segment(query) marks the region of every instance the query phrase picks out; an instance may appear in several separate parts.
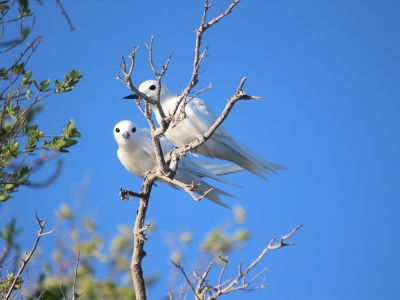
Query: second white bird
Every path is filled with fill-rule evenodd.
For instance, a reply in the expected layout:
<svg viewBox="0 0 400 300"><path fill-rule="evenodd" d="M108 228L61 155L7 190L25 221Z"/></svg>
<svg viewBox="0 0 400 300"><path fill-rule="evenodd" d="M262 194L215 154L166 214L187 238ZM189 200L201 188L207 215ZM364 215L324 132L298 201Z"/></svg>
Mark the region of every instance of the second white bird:
<svg viewBox="0 0 400 300"><path fill-rule="evenodd" d="M240 143L232 138L228 132L221 126L220 126L207 142L197 148L195 152L212 158L218 158L232 162L260 177L265 178L264 174L273 173L286 167L273 163L262 158ZM177 146L183 146L195 140L206 132L215 121L216 117L207 105L201 99L188 97L185 109L185 118L173 127L168 128L165 134L168 139ZM178 100L177 96L169 92L167 88L163 85L160 92L160 97L161 105L165 114L172 114ZM148 80L139 85L139 91L155 101L158 98L159 88L158 82L154 80ZM155 115L159 123L161 119L160 114L154 106ZM138 99L138 95L134 94L124 98L128 99Z"/></svg>
<svg viewBox="0 0 400 300"><path fill-rule="evenodd" d="M119 147L117 154L120 161L129 172L141 177L147 172L153 169L156 164L156 157L152 143L149 129L139 128L131 121L125 120L116 124L114 128L114 137ZM219 175L223 175L240 171L242 168L232 165L214 164L209 162L201 161L197 162L189 156L181 158L179 163L175 178L180 181L189 185L193 184L197 186L194 192L201 195L211 188L213 189L204 197L218 204L225 206L227 205L219 199L222 195L234 197L232 195L204 181L204 178L208 178L222 182L229 183ZM162 138L161 143L164 152L173 149L173 145L164 138Z"/></svg>

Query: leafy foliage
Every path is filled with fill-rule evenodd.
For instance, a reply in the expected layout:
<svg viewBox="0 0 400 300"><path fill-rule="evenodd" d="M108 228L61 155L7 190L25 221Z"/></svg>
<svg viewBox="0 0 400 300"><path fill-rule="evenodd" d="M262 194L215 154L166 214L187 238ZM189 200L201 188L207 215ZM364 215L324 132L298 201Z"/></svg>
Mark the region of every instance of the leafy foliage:
<svg viewBox="0 0 400 300"><path fill-rule="evenodd" d="M2 0L0 3L0 25L4 26L4 24L10 25L14 27L18 30L18 35L16 36L5 37L4 30L0 39L0 53L8 51L12 49L20 44L26 40L33 28L34 24L34 15L29 8L29 0L19 0L18 2L13 0ZM8 16L14 14L14 15L10 17ZM9 30L12 32L14 30Z"/></svg>
<svg viewBox="0 0 400 300"><path fill-rule="evenodd" d="M36 257L34 264L36 270L40 270L38 274L32 271L29 288L20 283L15 290L23 289L24 299L36 299L41 295L41 300L58 300L71 293L73 282L73 275L75 271L76 253L80 249L80 257L78 273L79 292L84 299L96 300L105 299L134 299L134 291L131 284L129 261L133 241L131 230L126 226L120 226L117 233L111 240L110 245L105 245L106 237L100 234L98 226L93 218L81 217L66 204L61 204L55 215L58 230L55 234L56 242L52 256ZM9 282L15 277L10 271L2 276L0 268L0 299L3 293L9 286ZM15 243L16 225L14 220L3 228L4 236ZM149 287L158 281L158 274L153 274L145 280ZM100 278L97 271L100 268L106 268L108 275L104 278ZM36 276L36 282L32 284L32 279ZM12 270L12 265L7 269Z"/></svg>
<svg viewBox="0 0 400 300"><path fill-rule="evenodd" d="M44 100L53 95L72 91L82 78L79 70L71 70L65 75L63 80L38 79L28 67L29 61L39 45L42 38L38 35L19 55L15 54L14 60L8 58L9 64L0 66L0 202L10 199L21 185L30 185L29 178L35 165L41 165L50 157L49 152L67 152L69 148L77 143L76 138L80 137L80 133L72 121L68 122L62 132L58 134L48 135L34 122L34 118L41 109ZM34 25L24 26L25 19L34 19L34 13L29 9L29 0L2 0L0 4L0 23L2 30L0 37L0 55L8 54L12 56L12 50L27 39ZM9 37L8 32L12 35L15 31L13 27L20 28L19 37ZM33 159L33 157L40 155L40 158Z"/></svg>
<svg viewBox="0 0 400 300"><path fill-rule="evenodd" d="M14 241L15 237L19 232L19 231L16 227L16 221L17 220L13 219L12 220L10 223L5 225L2 229L0 234L0 238L4 240L6 244L10 244L8 245L14 244Z"/></svg>
<svg viewBox="0 0 400 300"><path fill-rule="evenodd" d="M245 219L245 209L241 206L235 206L233 210L234 216L234 221L224 226L220 226L210 231L202 242L201 247L202 250L216 257L222 255L224 256L229 253L243 246L246 241L250 239L250 233L243 227L238 225L244 223Z"/></svg>
<svg viewBox="0 0 400 300"><path fill-rule="evenodd" d="M30 159L42 151L67 152L69 148L77 143L76 138L80 137L80 133L71 120L67 123L61 134L48 136L33 121L43 100L55 94L65 93L73 90L82 77L78 70L72 70L66 74L63 81L55 80L52 85L50 79L36 80L32 71L26 69L29 59L40 42L40 38L36 38L23 53L11 66L1 68L0 81L3 87L0 91L0 99L1 103L0 114L0 201L6 201L17 191L19 186L29 184L29 176L32 170Z"/></svg>
<svg viewBox="0 0 400 300"><path fill-rule="evenodd" d="M58 134L47 135L35 121L35 117L42 109L44 100L54 95L72 91L82 78L78 70L72 70L67 73L63 80L38 79L33 70L29 69L29 62L43 38L36 36L25 49L19 49L20 44L28 39L34 24L34 13L29 9L29 0L1 0L0 5L0 24L1 28L0 41L0 54L3 58L0 68L0 204L11 198L21 185L30 185L29 177L33 171L61 152L68 152L69 148L76 144L80 134L73 121L68 121L63 130ZM22 278L17 271L21 254L16 240L19 230L16 225L16 220L12 219L8 224L4 224L0 233L0 242L3 246L0 250L0 296L2 300L11 288L13 292L12 300L26 288ZM39 277L39 286L43 277ZM29 20L33 23L26 25ZM19 51L14 53L14 49ZM61 166L60 161L57 166Z"/></svg>
<svg viewBox="0 0 400 300"><path fill-rule="evenodd" d="M15 291L21 288L25 298L31 300L36 299L41 295L42 300L57 300L70 295L72 290L76 259L76 254L80 249L80 258L78 272L78 290L84 299L94 300L107 299L134 299L134 291L131 284L130 260L133 244L132 229L127 225L119 225L116 234L110 238L100 233L100 229L95 219L88 217L82 217L78 211L63 202L55 213L57 231L52 236L56 240L52 255L37 256L31 268L39 271L31 272L30 284L26 287L21 280ZM206 234L202 241L197 239L187 229L176 235L173 243L169 245L171 249L171 259L175 262L182 262L188 259L185 254L196 253L199 248L210 258L219 263L218 256L223 255L228 255L240 249L246 242L250 235L243 225L245 212L241 206L236 206L233 210L233 217ZM0 238L4 241L12 241L15 255L17 252L16 237L19 231L14 220L4 226ZM0 270L0 299L2 286L5 291L9 285L8 279L13 278L12 266L8 266L6 274L2 275ZM159 281L160 274L153 274L146 278L146 285L150 288ZM210 260L206 259L197 267L201 269ZM105 270L106 275L99 276L98 269ZM156 226L152 224L150 232L156 230ZM245 238L241 237L239 233L245 233ZM217 233L222 235L218 238L214 238ZM176 273L176 268L171 265L172 270ZM229 247L221 247L227 243ZM195 241L201 241L199 246ZM13 260L14 264L19 260Z"/></svg>

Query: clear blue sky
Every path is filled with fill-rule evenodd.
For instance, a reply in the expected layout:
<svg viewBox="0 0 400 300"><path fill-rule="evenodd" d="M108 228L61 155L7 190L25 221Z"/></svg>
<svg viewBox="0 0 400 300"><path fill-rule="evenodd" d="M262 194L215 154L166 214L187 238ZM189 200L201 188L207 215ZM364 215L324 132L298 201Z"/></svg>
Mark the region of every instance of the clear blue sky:
<svg viewBox="0 0 400 300"><path fill-rule="evenodd" d="M266 158L286 165L289 169L266 182L245 173L232 176L232 180L242 183L244 188L231 190L240 197L231 203L244 205L248 213L247 225L253 236L242 255L251 259L274 234L284 234L300 223L305 226L294 239L297 245L272 254L264 263L270 266L267 289L251 294L251 299L400 299L400 287L398 280L400 242L397 238L399 227L400 111L400 2L371 0L305 1L243 1L234 13L207 34L204 43L210 46L210 55L203 66L200 82L201 87L212 82L216 88L202 96L216 112L220 111L243 75L248 77L247 92L266 97L262 101L241 103L235 108L225 126L234 136ZM34 209L42 216L52 219L54 209L62 202L72 203L73 192L85 176L90 176L90 184L80 211L97 217L102 231L108 235L115 234L118 223L132 223L136 207L133 203L118 201L119 186L139 190L140 180L130 175L119 163L112 134L113 124L122 119L132 119L143 126L145 122L132 104L121 100L128 92L116 79L120 54L127 54L133 45L141 45L134 80L137 84L151 77L144 45L153 32L156 36L156 62L161 63L171 50L175 53L165 81L172 91L187 83L191 69L194 35L201 11L201 1L86 1L78 2L63 1L77 30L71 33L55 4L51 2L37 9L36 31L45 37L30 66L39 75L55 77L72 68L80 68L85 77L73 93L50 98L40 121L46 129L56 131L70 118L74 118L83 135L80 142L65 158L64 172L55 184L45 190L22 189L17 198L7 203L0 211L0 218L18 217L22 222L24 244L29 245L34 229ZM230 217L229 211L206 202L196 203L185 194L159 185L152 195L148 218L157 221L160 231L150 239L146 247L149 254L145 259L145 271L149 274L155 271L164 272L169 269L163 234L189 228L199 240L204 233ZM166 281L161 281L152 295L156 299L160 298L167 285ZM226 5L227 1L218 0L213 13L219 12ZM250 296L240 293L232 299Z"/></svg>

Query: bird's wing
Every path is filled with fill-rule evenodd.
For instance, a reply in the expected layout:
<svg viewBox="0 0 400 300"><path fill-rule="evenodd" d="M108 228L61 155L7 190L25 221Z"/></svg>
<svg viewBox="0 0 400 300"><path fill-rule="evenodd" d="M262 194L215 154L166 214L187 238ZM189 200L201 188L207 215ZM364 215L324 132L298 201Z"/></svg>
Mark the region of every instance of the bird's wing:
<svg viewBox="0 0 400 300"><path fill-rule="evenodd" d="M199 131L203 133L207 131L213 124L217 118L211 109L207 106L203 100L196 98L190 98L186 106L186 112L188 116L192 119L193 126L195 126ZM227 131L221 126L217 130L213 135L219 135L227 137L230 137Z"/></svg>
<svg viewBox="0 0 400 300"><path fill-rule="evenodd" d="M142 128L139 133L140 135L140 142L141 140L140 146L143 147L143 150L155 159L156 157L154 149L151 138L151 134L150 129L146 128ZM168 139L164 137L160 137L160 141L163 152L164 155L174 147L175 146L171 143L170 143Z"/></svg>
<svg viewBox="0 0 400 300"><path fill-rule="evenodd" d="M142 128L138 130L138 133L140 140L139 146L142 147L143 151L147 153L148 155L154 159L156 158L155 154L151 139L151 134L149 129L147 128Z"/></svg>
<svg viewBox="0 0 400 300"><path fill-rule="evenodd" d="M231 164L214 162L205 160L201 160L202 167L216 175L223 175L235 173L240 172L244 170L243 168L235 164Z"/></svg>
<svg viewBox="0 0 400 300"><path fill-rule="evenodd" d="M221 175L236 172L238 171L238 168L233 169L229 169L231 172L224 172L223 168L220 166L211 167L211 163L199 160L194 160L189 156L185 156L180 160L179 165L179 169L181 169L192 174L201 178L207 177L208 178L231 185L236 185L220 176ZM202 166L204 162L205 166Z"/></svg>
<svg viewBox="0 0 400 300"><path fill-rule="evenodd" d="M186 105L186 112L189 117L192 118L195 123L196 127L203 132L204 132L212 125L216 118L214 114L211 110L201 99L195 98L190 98L192 99L188 99L188 101Z"/></svg>

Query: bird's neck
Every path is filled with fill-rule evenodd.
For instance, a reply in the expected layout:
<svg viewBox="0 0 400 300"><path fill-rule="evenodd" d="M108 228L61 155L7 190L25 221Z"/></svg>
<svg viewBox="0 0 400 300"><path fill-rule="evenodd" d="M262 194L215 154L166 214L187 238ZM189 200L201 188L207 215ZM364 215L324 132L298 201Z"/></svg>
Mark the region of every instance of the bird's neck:
<svg viewBox="0 0 400 300"><path fill-rule="evenodd" d="M126 153L130 153L134 152L137 148L137 146L135 144L128 141L129 142L126 142L119 144L119 148L121 151L122 152Z"/></svg>
<svg viewBox="0 0 400 300"><path fill-rule="evenodd" d="M173 102L174 96L172 95L165 95L161 97L160 98L161 106L163 110L165 115L168 116L172 113L174 101ZM154 111L156 118L159 123L161 122L161 118L160 113L157 107L154 107Z"/></svg>

